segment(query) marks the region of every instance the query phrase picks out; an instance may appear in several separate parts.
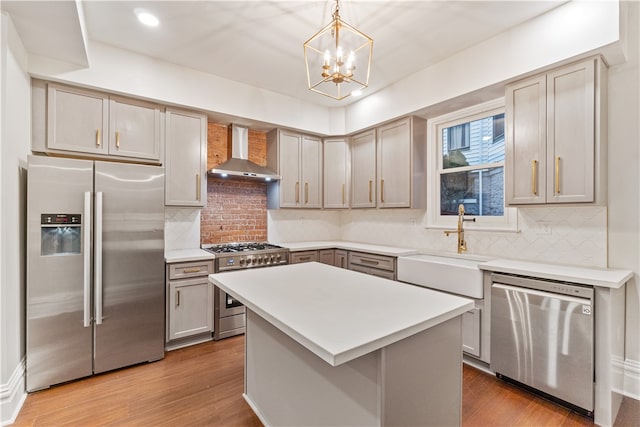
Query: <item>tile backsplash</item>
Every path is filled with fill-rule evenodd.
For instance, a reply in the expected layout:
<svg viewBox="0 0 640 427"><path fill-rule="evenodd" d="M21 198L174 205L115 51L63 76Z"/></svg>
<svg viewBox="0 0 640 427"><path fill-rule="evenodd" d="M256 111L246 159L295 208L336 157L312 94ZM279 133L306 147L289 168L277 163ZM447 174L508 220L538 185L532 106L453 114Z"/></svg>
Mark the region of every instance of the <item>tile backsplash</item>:
<svg viewBox="0 0 640 427"><path fill-rule="evenodd" d="M200 247L200 209L189 208L165 207L165 228L164 232L165 250L175 250L196 248Z"/></svg>
<svg viewBox="0 0 640 427"><path fill-rule="evenodd" d="M573 207L546 207L520 208L518 214L518 232L476 231L471 230L464 233L468 246L468 254L505 258L596 267L607 267L607 207L577 206ZM304 211L290 210L268 211L269 240L274 242L314 240L342 240L408 247L420 250L455 253L456 241L454 236L446 237L442 230L424 228L425 210L372 210L331 211Z"/></svg>

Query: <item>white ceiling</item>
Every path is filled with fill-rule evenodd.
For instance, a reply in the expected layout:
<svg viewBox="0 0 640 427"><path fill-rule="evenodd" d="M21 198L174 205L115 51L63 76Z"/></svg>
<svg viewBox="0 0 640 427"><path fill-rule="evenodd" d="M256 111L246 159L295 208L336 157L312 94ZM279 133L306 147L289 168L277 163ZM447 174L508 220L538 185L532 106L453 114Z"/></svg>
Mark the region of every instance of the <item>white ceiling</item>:
<svg viewBox="0 0 640 427"><path fill-rule="evenodd" d="M302 43L329 22L334 0L280 1L85 1L78 8L74 1L2 1L2 9L9 12L27 49L31 52L78 64L85 64L90 54L90 44L84 44L81 28L84 23L88 39L97 41L317 104L336 107L358 100L352 97L339 102L307 90ZM556 7L566 1L421 1L341 0L341 19L374 38L373 57L370 84L363 95L371 94L443 59ZM161 21L157 28L148 28L139 24L133 12L134 8L143 8L155 14Z"/></svg>

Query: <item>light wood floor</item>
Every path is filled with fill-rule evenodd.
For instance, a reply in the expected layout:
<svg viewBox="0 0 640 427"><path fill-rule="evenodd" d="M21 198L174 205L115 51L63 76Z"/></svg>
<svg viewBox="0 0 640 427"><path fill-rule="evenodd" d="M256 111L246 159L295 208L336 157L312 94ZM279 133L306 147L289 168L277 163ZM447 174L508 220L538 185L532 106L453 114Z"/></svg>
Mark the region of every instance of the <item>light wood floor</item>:
<svg viewBox="0 0 640 427"><path fill-rule="evenodd" d="M64 384L29 395L16 421L15 426L243 426L261 426L260 422L241 396L243 389L244 338L240 336L216 342L210 342L169 352L163 360L124 369ZM519 389L473 368L465 366L463 376L463 426L593 426L591 420ZM640 402L626 398L615 426L640 426Z"/></svg>

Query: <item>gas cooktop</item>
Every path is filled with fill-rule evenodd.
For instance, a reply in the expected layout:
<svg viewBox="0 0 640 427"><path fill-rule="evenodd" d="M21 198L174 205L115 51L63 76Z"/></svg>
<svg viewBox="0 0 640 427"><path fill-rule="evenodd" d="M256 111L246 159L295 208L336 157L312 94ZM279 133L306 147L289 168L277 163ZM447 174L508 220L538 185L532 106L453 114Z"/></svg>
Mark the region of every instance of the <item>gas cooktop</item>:
<svg viewBox="0 0 640 427"><path fill-rule="evenodd" d="M215 254L215 263L214 271L218 272L249 268L279 265L288 263L289 249L285 248L265 242L239 242L237 243L202 245L203 249Z"/></svg>
<svg viewBox="0 0 640 427"><path fill-rule="evenodd" d="M202 248L203 249L216 254L225 253L232 253L254 251L262 251L274 249L283 249L282 247L265 242L235 242L233 243L221 244L203 245Z"/></svg>

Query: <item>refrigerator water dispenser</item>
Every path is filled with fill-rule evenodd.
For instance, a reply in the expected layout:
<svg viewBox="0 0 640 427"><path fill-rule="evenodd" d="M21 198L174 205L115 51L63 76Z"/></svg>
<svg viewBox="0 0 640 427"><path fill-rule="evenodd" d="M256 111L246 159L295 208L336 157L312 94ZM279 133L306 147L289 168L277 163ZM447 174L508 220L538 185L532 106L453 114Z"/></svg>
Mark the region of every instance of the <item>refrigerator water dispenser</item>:
<svg viewBox="0 0 640 427"><path fill-rule="evenodd" d="M41 214L41 256L70 255L81 254L81 214Z"/></svg>

